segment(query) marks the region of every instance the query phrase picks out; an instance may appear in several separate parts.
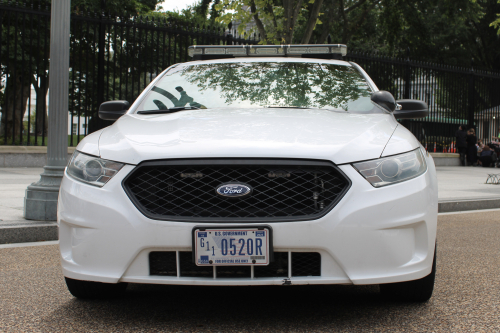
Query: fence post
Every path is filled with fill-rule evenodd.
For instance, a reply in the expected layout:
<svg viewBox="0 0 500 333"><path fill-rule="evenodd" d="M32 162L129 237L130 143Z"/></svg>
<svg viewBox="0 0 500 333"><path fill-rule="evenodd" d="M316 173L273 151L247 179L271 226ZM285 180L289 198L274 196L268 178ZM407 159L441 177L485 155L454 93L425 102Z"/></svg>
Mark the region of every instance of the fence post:
<svg viewBox="0 0 500 333"><path fill-rule="evenodd" d="M105 13L105 9L106 1L102 0L99 21L98 49L98 53L97 55L98 59L97 74L97 89L96 93L97 109L91 112L91 118L89 122L89 134L105 127L111 124L111 122L104 121L98 117L98 109L101 104L105 101L104 90L105 92L105 34L106 30Z"/></svg>
<svg viewBox="0 0 500 333"><path fill-rule="evenodd" d="M97 87L98 97L97 95L98 106L104 102L104 72L105 50L105 31L104 18L104 14L105 13L101 12L99 27L99 31L98 54L98 73L97 77L98 81L97 83Z"/></svg>
<svg viewBox="0 0 500 333"><path fill-rule="evenodd" d="M233 25L231 21L228 25L227 30L228 28L228 33L226 35L226 45L232 45L233 43L232 26Z"/></svg>
<svg viewBox="0 0 500 333"><path fill-rule="evenodd" d="M407 55L405 69L405 84L404 95L404 99L410 99L411 81L411 72L412 68L411 67L409 55L410 55L410 50L411 49L407 48Z"/></svg>
<svg viewBox="0 0 500 333"><path fill-rule="evenodd" d="M92 128L90 128L90 132L93 132L105 127L107 125L103 120L99 118L98 111L99 107L104 101L104 64L105 48L106 26L104 12L106 1L102 0L100 16L99 21L99 40L97 58L97 110L94 112L92 112L92 118L94 118L92 122Z"/></svg>
<svg viewBox="0 0 500 333"><path fill-rule="evenodd" d="M472 57L471 62L471 68L469 76L469 84L468 91L469 89L468 98L467 122L468 121L467 127L470 128L475 128L474 122L475 100L475 80L474 61Z"/></svg>

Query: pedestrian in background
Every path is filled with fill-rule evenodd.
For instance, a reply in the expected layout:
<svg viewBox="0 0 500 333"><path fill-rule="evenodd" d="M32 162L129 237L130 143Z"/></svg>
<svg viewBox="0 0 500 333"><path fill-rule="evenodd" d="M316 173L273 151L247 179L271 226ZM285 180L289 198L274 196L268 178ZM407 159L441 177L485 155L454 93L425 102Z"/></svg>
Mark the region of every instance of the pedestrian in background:
<svg viewBox="0 0 500 333"><path fill-rule="evenodd" d="M460 161L462 166L465 166L465 160L467 148L467 144L466 140L467 136L467 132L465 130L465 126L461 125L456 133L456 144L457 150L460 155Z"/></svg>
<svg viewBox="0 0 500 333"><path fill-rule="evenodd" d="M472 128L468 130L466 138L467 148L467 163L470 167L477 164L477 148L476 146L477 142L477 138L475 134L475 130Z"/></svg>
<svg viewBox="0 0 500 333"><path fill-rule="evenodd" d="M484 144L482 139L478 139L477 148L478 155L481 152L484 147Z"/></svg>
<svg viewBox="0 0 500 333"><path fill-rule="evenodd" d="M484 147L478 159L479 159L479 164L483 166L484 167L489 167L496 162L497 158L497 157L493 150L491 149L489 145L484 145Z"/></svg>
<svg viewBox="0 0 500 333"><path fill-rule="evenodd" d="M498 136L493 136L492 138L494 142L499 142L500 140L500 126L498 129Z"/></svg>

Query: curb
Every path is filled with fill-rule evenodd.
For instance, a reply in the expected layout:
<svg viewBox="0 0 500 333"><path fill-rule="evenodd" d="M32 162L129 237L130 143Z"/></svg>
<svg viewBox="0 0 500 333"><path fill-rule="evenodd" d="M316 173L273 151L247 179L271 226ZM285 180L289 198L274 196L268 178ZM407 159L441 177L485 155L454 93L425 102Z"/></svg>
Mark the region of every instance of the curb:
<svg viewBox="0 0 500 333"><path fill-rule="evenodd" d="M0 244L22 243L58 240L58 227L56 222L40 221L4 221L0 226ZM462 200L446 201L438 202L438 213L444 213L464 211L483 210L500 208L500 198L495 199Z"/></svg>
<svg viewBox="0 0 500 333"><path fill-rule="evenodd" d="M3 221L0 225L0 244L35 242L58 240L58 227L56 222L40 221Z"/></svg>
<svg viewBox="0 0 500 333"><path fill-rule="evenodd" d="M0 167L10 168L15 167L43 167L47 165L47 146L0 146ZM68 147L67 151L68 153L68 162L72 155L75 150L75 147Z"/></svg>
<svg viewBox="0 0 500 333"><path fill-rule="evenodd" d="M464 211L481 210L492 209L500 208L500 198L495 198L493 199L478 199L458 200L442 201L438 203L438 212L441 213L455 212Z"/></svg>

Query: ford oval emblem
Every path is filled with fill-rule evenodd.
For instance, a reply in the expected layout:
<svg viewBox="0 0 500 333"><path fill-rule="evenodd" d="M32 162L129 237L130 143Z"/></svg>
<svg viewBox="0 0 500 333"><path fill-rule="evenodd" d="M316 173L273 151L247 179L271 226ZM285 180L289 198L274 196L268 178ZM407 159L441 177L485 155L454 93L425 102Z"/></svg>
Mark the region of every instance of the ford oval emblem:
<svg viewBox="0 0 500 333"><path fill-rule="evenodd" d="M224 184L217 187L216 192L219 195L232 198L239 197L247 196L247 195L251 194L252 190L251 186L243 184L233 183L227 183L229 184Z"/></svg>

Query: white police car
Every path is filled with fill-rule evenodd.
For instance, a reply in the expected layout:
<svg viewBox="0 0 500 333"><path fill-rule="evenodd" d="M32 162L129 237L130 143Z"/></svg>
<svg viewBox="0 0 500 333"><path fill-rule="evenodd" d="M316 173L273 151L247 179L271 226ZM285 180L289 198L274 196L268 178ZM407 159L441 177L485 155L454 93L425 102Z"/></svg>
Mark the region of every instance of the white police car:
<svg viewBox="0 0 500 333"><path fill-rule="evenodd" d="M70 292L76 297L89 298L112 296L124 291L128 283L184 285L233 285L380 284L382 293L404 300L425 301L431 297L434 283L437 210L437 182L433 160L409 131L394 118L417 118L427 115L427 104L410 100L395 101L390 93L378 90L375 84L357 64L338 60L346 49L344 45L292 45L288 46L199 46L189 48L195 61L173 65L159 75L130 106L124 100L102 103L99 113L101 118L117 120L113 125L87 136L79 145L68 166L60 189L58 216L62 268Z"/></svg>

